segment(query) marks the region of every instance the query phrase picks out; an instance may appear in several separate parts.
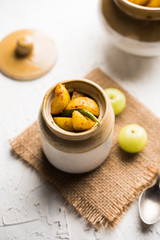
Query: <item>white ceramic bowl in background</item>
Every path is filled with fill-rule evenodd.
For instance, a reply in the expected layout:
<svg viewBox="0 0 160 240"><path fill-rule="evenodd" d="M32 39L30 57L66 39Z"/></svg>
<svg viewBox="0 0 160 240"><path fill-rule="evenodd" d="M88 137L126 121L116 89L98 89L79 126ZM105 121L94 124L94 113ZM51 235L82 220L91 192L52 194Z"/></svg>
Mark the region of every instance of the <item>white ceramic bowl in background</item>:
<svg viewBox="0 0 160 240"><path fill-rule="evenodd" d="M114 126L114 115L112 107L105 93L101 87L91 81L84 79L78 79L74 80L70 80L62 82L70 92L74 90L82 92L87 95L93 98L97 103L99 107L100 111L99 118L101 125L96 124L90 129L86 131L76 133L63 130L55 123L51 115L51 103L54 97L55 85L48 90L44 97L41 110L40 111L38 119L38 124L41 136L42 146L44 153L51 164L52 164L57 168L63 171L70 173L82 173L90 171L96 168L105 161L109 154L111 148L112 138Z"/></svg>
<svg viewBox="0 0 160 240"><path fill-rule="evenodd" d="M159 56L160 54L160 20L154 20L156 21L148 20L139 20L129 16L119 9L113 1L114 0L100 0L100 17L110 40L115 46L124 51L131 54L135 55L148 57Z"/></svg>

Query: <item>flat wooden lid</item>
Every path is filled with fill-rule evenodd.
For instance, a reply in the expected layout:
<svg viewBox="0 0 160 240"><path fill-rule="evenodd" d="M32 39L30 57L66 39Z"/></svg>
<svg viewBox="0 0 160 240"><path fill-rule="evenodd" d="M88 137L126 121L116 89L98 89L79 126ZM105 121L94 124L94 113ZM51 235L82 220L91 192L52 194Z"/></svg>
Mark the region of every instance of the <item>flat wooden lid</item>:
<svg viewBox="0 0 160 240"><path fill-rule="evenodd" d="M14 32L9 35L3 39L0 43L0 69L3 73L9 77L19 80L30 80L35 79L40 77L46 73L52 68L56 61L57 51L55 43L45 34L39 31L35 30L21 30Z"/></svg>

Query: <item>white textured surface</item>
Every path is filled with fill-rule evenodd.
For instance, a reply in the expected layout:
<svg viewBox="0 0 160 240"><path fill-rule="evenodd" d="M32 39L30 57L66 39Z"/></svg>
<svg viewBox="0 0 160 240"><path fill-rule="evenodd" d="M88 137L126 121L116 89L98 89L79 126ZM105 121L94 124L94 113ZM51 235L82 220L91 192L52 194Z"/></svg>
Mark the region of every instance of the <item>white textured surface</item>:
<svg viewBox="0 0 160 240"><path fill-rule="evenodd" d="M13 156L10 152L8 140L17 135L36 119L43 96L47 89L53 84L61 80L82 77L94 67L100 67L110 75L136 97L151 109L154 113L160 117L160 109L159 105L160 101L160 58L144 58L128 55L113 47L108 42L108 38L99 20L98 11L98 0L31 0L0 0L0 39L16 29L29 28L35 28L46 32L56 41L58 49L58 58L57 63L53 70L45 76L37 80L30 82L20 82L9 79L1 74L0 75L0 147L1 156L0 161L0 240L47 240L60 239L83 240L99 240L106 239L117 240L134 239L143 240L155 240L160 238L160 222L148 228L140 223L137 210L137 201L132 205L130 209L113 232L107 229L96 232L94 228L90 228L85 220L77 216L66 204L55 189L41 179L39 175ZM26 204L27 199L31 199L30 204ZM4 223L13 225L6 226L2 226ZM16 215L11 212L16 210Z"/></svg>

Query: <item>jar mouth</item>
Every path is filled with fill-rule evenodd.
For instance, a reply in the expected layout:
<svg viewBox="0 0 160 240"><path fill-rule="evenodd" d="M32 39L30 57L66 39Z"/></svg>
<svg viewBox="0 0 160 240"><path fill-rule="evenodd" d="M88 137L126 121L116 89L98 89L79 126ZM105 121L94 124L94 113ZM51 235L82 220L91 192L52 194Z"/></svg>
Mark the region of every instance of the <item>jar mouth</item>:
<svg viewBox="0 0 160 240"><path fill-rule="evenodd" d="M81 140L86 139L95 135L96 135L99 130L100 130L103 123L106 118L108 111L108 99L103 89L97 84L89 80L85 79L74 79L70 80L66 80L59 83L64 84L67 89L71 92L74 90L79 91L94 99L97 103L99 107L99 118L98 118L101 124L99 125L96 123L91 129L83 131L84 132L72 132L64 130L61 128L55 123L53 118L51 114L51 103L54 97L54 92L57 85L57 84L53 85L46 93L43 99L42 108L42 115L46 124L51 131L58 136L64 139L71 140Z"/></svg>
<svg viewBox="0 0 160 240"><path fill-rule="evenodd" d="M148 11L148 12L152 11L157 12L158 11L159 12L160 11L160 7L151 7L145 6L130 2L131 1L125 0L119 0L125 4L134 8L141 9L144 11Z"/></svg>
<svg viewBox="0 0 160 240"><path fill-rule="evenodd" d="M114 1L119 8L124 12L133 17L137 19L148 20L159 20L160 18L160 7L151 7L145 6L130 2L129 0L114 0Z"/></svg>

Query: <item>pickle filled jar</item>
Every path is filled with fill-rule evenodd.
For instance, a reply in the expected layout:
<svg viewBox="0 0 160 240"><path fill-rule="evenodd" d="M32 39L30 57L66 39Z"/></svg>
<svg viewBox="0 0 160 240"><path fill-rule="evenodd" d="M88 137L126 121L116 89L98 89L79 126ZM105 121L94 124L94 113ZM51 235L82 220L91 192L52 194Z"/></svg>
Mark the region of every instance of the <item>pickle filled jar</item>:
<svg viewBox="0 0 160 240"><path fill-rule="evenodd" d="M95 123L90 129L82 131L67 131L58 126L53 117L51 111L51 107L55 94L56 85L52 86L47 92L44 97L41 109L40 110L38 118L38 124L41 136L42 146L45 155L50 163L60 170L70 173L81 173L88 172L96 168L104 162L107 158L109 154L111 148L113 132L114 128L114 123L115 119L113 109L104 91L100 86L93 82L89 80L83 79L77 79L60 82L71 94L73 91L80 92L92 99L97 103L99 109L98 122L101 124Z"/></svg>

